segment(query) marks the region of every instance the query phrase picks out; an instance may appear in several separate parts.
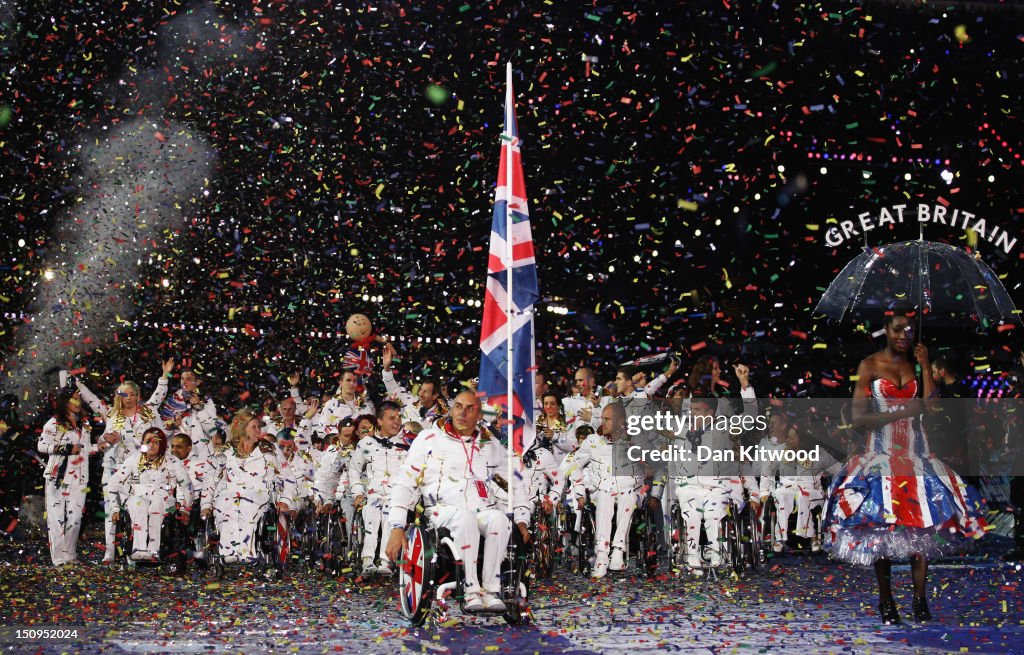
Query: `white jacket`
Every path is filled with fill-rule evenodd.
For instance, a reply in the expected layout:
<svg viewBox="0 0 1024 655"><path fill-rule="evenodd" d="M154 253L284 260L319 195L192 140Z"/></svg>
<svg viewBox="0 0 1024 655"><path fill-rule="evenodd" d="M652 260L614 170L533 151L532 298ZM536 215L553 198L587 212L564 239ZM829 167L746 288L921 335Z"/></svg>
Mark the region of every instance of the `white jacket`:
<svg viewBox="0 0 1024 655"><path fill-rule="evenodd" d="M193 488L190 476L181 461L172 454L167 453L159 466L140 472L140 461L145 456L141 453L135 453L127 458L115 473L108 484L118 506L124 506L131 496L160 496L173 494L179 506L185 511L190 510L193 499Z"/></svg>
<svg viewBox="0 0 1024 655"><path fill-rule="evenodd" d="M313 422L313 430L322 435L326 433L326 428L337 424L343 419L349 417L354 419L361 415L374 414L375 410L373 403L367 399L360 403L358 397L352 402L346 401L339 396L334 396L329 399L319 411Z"/></svg>
<svg viewBox="0 0 1024 655"><path fill-rule="evenodd" d="M349 492L349 478L347 472L350 459L354 450L353 446L341 447L335 444L328 447L324 452L315 470L314 483L312 490L313 499L317 504L332 503L342 500Z"/></svg>
<svg viewBox="0 0 1024 655"><path fill-rule="evenodd" d="M391 478L401 470L407 451L402 435L400 433L390 438L372 435L365 437L357 443L348 465L348 475L351 493L354 498L372 493L387 498L391 494Z"/></svg>
<svg viewBox="0 0 1024 655"><path fill-rule="evenodd" d="M199 500L201 508L213 492L219 471L219 466L209 457L194 456L191 452L189 457L181 461L189 475L192 484L193 494L193 504Z"/></svg>
<svg viewBox="0 0 1024 655"><path fill-rule="evenodd" d="M393 370L383 370L382 376L388 396L395 399L402 407L402 423L414 422L424 425L431 423L446 414L441 405L440 397L434 406L422 413L419 403L419 399L411 393L395 379Z"/></svg>
<svg viewBox="0 0 1024 655"><path fill-rule="evenodd" d="M111 473L117 470L129 456L139 451L143 433L152 427L164 428L164 422L157 411L166 396L168 385L166 376L161 376L156 389L146 403L138 405L136 414L131 418L115 414L113 408L108 415L104 434L120 433L120 441L105 452L103 459L103 470Z"/></svg>
<svg viewBox="0 0 1024 655"><path fill-rule="evenodd" d="M563 460L559 470L560 475L570 480L578 479L583 469L587 472L586 488L594 491L614 494L638 492L642 485L643 479L638 475L616 475L613 460L613 447L603 435L594 434L587 437L573 454Z"/></svg>
<svg viewBox="0 0 1024 655"><path fill-rule="evenodd" d="M536 505L544 496L556 504L562 489L563 481L559 471L559 465L555 457L549 449L538 447L531 449L532 457L528 452L526 468L530 491L530 500Z"/></svg>
<svg viewBox="0 0 1024 655"><path fill-rule="evenodd" d="M277 456L273 453L264 453L257 447L246 457L242 457L232 448L228 449L212 494L204 502L203 509L216 508L223 513L228 514L232 513L231 506L237 502L247 505L247 514L255 515L279 501L288 504L288 499L295 498L294 481L282 475L277 465Z"/></svg>
<svg viewBox="0 0 1024 655"><path fill-rule="evenodd" d="M459 438L449 435L444 428L445 419L420 433L413 442L398 473L391 478L391 507L389 522L390 527L405 527L408 513L421 497L425 509L440 504L473 510L496 509L504 511L505 505L499 501L491 486L496 484L495 476L507 478L507 450L495 439L481 440L479 430L472 436ZM513 509L516 523L529 523L532 508L527 487L521 474L514 474L511 481L514 504Z"/></svg>
<svg viewBox="0 0 1024 655"><path fill-rule="evenodd" d="M44 426L37 443L37 450L49 456L44 471L44 479L59 483L87 487L89 478L89 455L98 451L98 446L91 444L89 433L81 426L76 430L68 430L60 425L54 416ZM70 454L72 448L77 445L81 451L75 455ZM57 475L63 466L65 472L59 481Z"/></svg>
<svg viewBox="0 0 1024 655"><path fill-rule="evenodd" d="M314 484L315 470L314 459L305 451L297 449L290 459L285 459L284 455L279 450L278 457L278 466L283 478L293 480L294 495L283 500L292 508L297 509L311 497Z"/></svg>

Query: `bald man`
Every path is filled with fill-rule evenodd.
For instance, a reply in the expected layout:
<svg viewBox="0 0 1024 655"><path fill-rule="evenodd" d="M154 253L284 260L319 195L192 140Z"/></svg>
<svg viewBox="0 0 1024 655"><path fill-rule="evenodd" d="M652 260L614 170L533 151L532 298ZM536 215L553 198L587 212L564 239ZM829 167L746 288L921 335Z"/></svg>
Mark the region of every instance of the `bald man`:
<svg viewBox="0 0 1024 655"><path fill-rule="evenodd" d="M473 391L463 391L454 399L448 417L440 419L417 436L407 454L400 472L391 478L390 535L386 550L387 558L397 562L404 546L408 514L421 498L432 527L449 529L464 563L465 589L465 609L471 611L506 609L503 601L496 596L500 593L500 567L511 535L512 525L505 513L504 503L499 503L495 477L506 477L507 451L500 443L480 432L478 425L482 412L480 400ZM525 539L531 510L529 492L521 482L523 475L513 475L514 518ZM478 579L477 570L481 535L484 539L482 579Z"/></svg>

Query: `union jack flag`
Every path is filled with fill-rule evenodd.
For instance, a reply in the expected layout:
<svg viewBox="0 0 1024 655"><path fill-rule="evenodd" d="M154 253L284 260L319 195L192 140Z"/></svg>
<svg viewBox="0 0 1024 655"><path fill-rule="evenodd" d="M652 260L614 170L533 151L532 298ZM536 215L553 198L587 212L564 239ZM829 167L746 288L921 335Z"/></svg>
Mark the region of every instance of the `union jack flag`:
<svg viewBox="0 0 1024 655"><path fill-rule="evenodd" d="M513 88L509 69L506 93L505 114L500 161L494 205L481 338L481 364L478 388L485 402L501 407L508 413L508 378L512 376L513 397L511 401L512 428L508 431L512 451L520 456L529 449L535 438L535 428L533 415L535 366L533 306L539 298L539 292L533 242L522 166ZM507 265L511 258L512 282L511 305L508 292ZM508 344L508 323L511 319L513 340ZM509 367L509 346L513 353L511 371Z"/></svg>

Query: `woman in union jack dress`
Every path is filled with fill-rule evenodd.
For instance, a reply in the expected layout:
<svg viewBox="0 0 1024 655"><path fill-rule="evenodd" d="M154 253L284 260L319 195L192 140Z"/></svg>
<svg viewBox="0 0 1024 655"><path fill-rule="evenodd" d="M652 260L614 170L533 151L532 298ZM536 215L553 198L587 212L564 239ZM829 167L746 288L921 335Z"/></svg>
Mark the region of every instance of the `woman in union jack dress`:
<svg viewBox="0 0 1024 655"><path fill-rule="evenodd" d="M913 346L913 356L922 371L924 401L920 399L911 352L913 329L907 315L897 313L886 322L886 348L860 362L854 395L853 426L870 431L866 452L853 457L834 478L824 518L831 557L856 565L874 565L879 586L879 612L885 624L900 623L900 616L891 591L891 568L893 560L910 560L914 588L913 613L916 621L931 620L925 596L928 559L962 550L966 538L980 538L985 533L984 502L956 473L931 453L919 419L922 413L939 409L931 401L935 388L925 346L919 343Z"/></svg>

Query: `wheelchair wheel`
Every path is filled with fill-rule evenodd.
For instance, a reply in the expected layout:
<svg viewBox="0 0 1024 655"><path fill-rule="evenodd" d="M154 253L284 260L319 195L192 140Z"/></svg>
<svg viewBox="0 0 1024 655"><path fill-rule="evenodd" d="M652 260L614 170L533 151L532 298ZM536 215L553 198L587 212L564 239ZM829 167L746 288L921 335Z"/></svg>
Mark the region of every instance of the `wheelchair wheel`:
<svg viewBox="0 0 1024 655"><path fill-rule="evenodd" d="M777 508L774 497L769 495L764 504L762 511L762 519L758 527L759 527L762 537L762 552L765 559L773 553L772 548L774 542L775 530L775 526L778 519L777 514Z"/></svg>
<svg viewBox="0 0 1024 655"><path fill-rule="evenodd" d="M347 561L350 567L358 574L362 569L362 551L365 538L365 527L360 510L356 510L353 515L353 519L348 531Z"/></svg>
<svg viewBox="0 0 1024 655"><path fill-rule="evenodd" d="M399 566L399 595L402 612L414 628L422 626L429 614L434 595L434 585L433 572L435 548L434 535L432 531L415 525L408 528L406 532L407 545L402 554L402 559Z"/></svg>
<svg viewBox="0 0 1024 655"><path fill-rule="evenodd" d="M132 521L126 508L120 508L118 520L115 525L115 542L114 546L115 560L120 563L121 567L127 569L132 569L136 568L136 563L131 557L133 545L133 530Z"/></svg>
<svg viewBox="0 0 1024 655"><path fill-rule="evenodd" d="M686 570L687 554L688 547L685 526L679 505L673 502L671 510L671 566L674 571L682 572Z"/></svg>
<svg viewBox="0 0 1024 655"><path fill-rule="evenodd" d="M312 511L308 509L300 513L295 523L294 532L295 545L298 551L298 556L301 560L306 571L310 572L314 570L316 565L316 550L317 546L316 525Z"/></svg>
<svg viewBox="0 0 1024 655"><path fill-rule="evenodd" d="M764 536L760 525L758 513L754 508L752 503L747 503L741 536L744 546L745 558L750 569L756 571L760 569L764 560Z"/></svg>
<svg viewBox="0 0 1024 655"><path fill-rule="evenodd" d="M177 574L183 574L187 568L188 559L187 555L189 538L188 533L189 526L180 522L176 513L172 512L165 517L161 530L161 545L160 560L169 562L172 573Z"/></svg>
<svg viewBox="0 0 1024 655"><path fill-rule="evenodd" d="M641 504L634 513L631 533L636 537L630 540L633 542L633 550L637 555L637 561L642 573L649 577L656 573L658 564L658 542L656 510L652 508L648 497L641 500Z"/></svg>
<svg viewBox="0 0 1024 655"><path fill-rule="evenodd" d="M531 614L527 604L527 600L531 581L531 569L529 565L531 546L522 542L522 538L518 531L513 527L513 538L502 565L502 592L506 607L503 617L508 624L516 626L529 623L531 619Z"/></svg>
<svg viewBox="0 0 1024 655"><path fill-rule="evenodd" d="M314 556L316 565L321 571L330 575L336 575L338 566L335 557L341 554L337 533L340 527L334 513L324 513L316 516L315 552Z"/></svg>
<svg viewBox="0 0 1024 655"><path fill-rule="evenodd" d="M554 561L555 540L556 531L550 516L544 512L542 508L538 508L534 518L535 531L533 549L533 559L537 576L545 578L551 578Z"/></svg>
<svg viewBox="0 0 1024 655"><path fill-rule="evenodd" d="M211 515L206 520L203 532L204 536L203 538L207 562L205 572L207 579L216 581L223 579L225 572L224 564L219 552L220 536L217 530L215 522Z"/></svg>
<svg viewBox="0 0 1024 655"><path fill-rule="evenodd" d="M580 529L576 536L577 542L574 555L576 571L581 576L588 577L590 572L590 561L594 554L596 531L594 523L594 516L590 510L591 505L587 504L581 514Z"/></svg>
<svg viewBox="0 0 1024 655"><path fill-rule="evenodd" d="M722 559L727 561L733 571L737 576L743 573L744 567L742 552L742 547L739 535L738 512L734 504L730 503L723 522L720 547L725 549L726 558Z"/></svg>
<svg viewBox="0 0 1024 655"><path fill-rule="evenodd" d="M257 549L257 555L265 570L264 576L269 579L281 579L283 571L280 561L281 548L280 543L280 529L277 509L270 509L260 518L256 527ZM283 534L287 539L287 531Z"/></svg>

